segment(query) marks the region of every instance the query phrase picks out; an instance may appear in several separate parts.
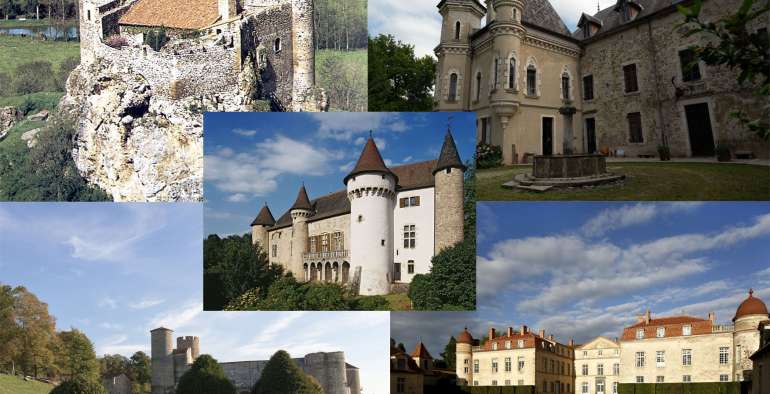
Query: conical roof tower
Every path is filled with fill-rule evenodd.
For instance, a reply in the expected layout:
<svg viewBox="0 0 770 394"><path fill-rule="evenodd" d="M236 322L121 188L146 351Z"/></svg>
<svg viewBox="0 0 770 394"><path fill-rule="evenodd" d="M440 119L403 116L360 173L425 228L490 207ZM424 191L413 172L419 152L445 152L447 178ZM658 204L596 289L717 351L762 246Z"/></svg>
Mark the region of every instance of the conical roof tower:
<svg viewBox="0 0 770 394"><path fill-rule="evenodd" d="M365 173L381 173L393 176L397 182L397 177L385 164L373 138L370 132L370 135L356 164L352 171L344 178L344 182L346 185L349 179L357 175Z"/></svg>

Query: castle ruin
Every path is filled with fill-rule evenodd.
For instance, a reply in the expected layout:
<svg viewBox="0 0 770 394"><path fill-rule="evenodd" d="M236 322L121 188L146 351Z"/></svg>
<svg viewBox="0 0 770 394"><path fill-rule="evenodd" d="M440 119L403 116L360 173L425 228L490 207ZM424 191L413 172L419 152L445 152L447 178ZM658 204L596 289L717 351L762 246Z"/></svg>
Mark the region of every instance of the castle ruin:
<svg viewBox="0 0 770 394"><path fill-rule="evenodd" d="M195 336L178 337L174 349L173 331L162 326L151 331L151 357L152 363L151 370L151 394L168 394L173 392L181 377L192 365L200 354L200 342L199 337ZM296 364L309 375L314 377L320 384L326 394L361 394L359 374L358 368L346 363L344 352L320 352L307 354L303 358L293 359ZM268 361L264 360L254 361L224 362L220 364L229 380L234 384L238 393L243 394L248 394L259 379Z"/></svg>

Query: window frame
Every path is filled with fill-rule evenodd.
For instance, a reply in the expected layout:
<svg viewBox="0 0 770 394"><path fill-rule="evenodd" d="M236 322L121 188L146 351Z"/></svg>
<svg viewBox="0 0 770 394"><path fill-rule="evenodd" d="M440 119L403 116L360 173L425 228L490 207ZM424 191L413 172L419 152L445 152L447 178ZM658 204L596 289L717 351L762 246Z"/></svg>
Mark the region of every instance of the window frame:
<svg viewBox="0 0 770 394"><path fill-rule="evenodd" d="M630 62L622 65L622 72L621 74L623 78L624 94L628 95L633 94L638 94L640 91L640 87L638 75L639 75L639 69L638 62ZM633 67L633 74L629 74L630 67ZM633 90L629 89L632 87L636 89ZM630 81L629 76L633 78ZM630 82L634 82L631 86Z"/></svg>

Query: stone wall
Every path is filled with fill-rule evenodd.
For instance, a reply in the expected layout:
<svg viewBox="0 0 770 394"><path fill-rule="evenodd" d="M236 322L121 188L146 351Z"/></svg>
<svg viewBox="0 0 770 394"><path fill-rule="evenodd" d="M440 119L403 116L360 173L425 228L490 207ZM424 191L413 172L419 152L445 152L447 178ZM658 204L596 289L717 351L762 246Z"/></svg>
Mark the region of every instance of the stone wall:
<svg viewBox="0 0 770 394"><path fill-rule="evenodd" d="M264 97L274 96L279 100L282 106L288 109L292 109L294 75L293 66L292 17L292 8L290 4L284 4L278 7L272 7L259 14L255 18L251 18L249 23L243 25L241 37L242 53L252 52L258 64L260 72L263 92ZM280 49L276 51L276 40L280 40Z"/></svg>
<svg viewBox="0 0 770 394"><path fill-rule="evenodd" d="M656 150L665 135L674 156L692 156L691 144L684 112L684 105L707 103L710 112L714 142L722 141L732 145L735 150L748 150L761 157L768 157L768 144L763 142L751 132L744 129L728 114L739 109L744 109L759 117L760 100L752 95L752 87L740 87L736 81L737 74L721 67L708 67L700 65L702 80L694 82L682 82L679 52L690 45L706 43L699 35L683 38L683 30L675 28L684 18L674 10L667 14L650 21L641 22L632 27L588 43L581 61L581 76L593 75L595 100L584 102L584 117L596 118L597 146L611 151L621 149L629 156L657 155ZM704 19L713 20L738 7L741 0L705 1L702 13ZM644 138L642 143L629 143L627 113L641 112ZM639 93L625 93L622 66L636 62L639 87Z"/></svg>
<svg viewBox="0 0 770 394"><path fill-rule="evenodd" d="M434 247L434 254L437 254L445 248L450 247L462 241L464 236L464 174L462 170L458 168L451 168L448 174L446 169L435 173L435 227L434 234L435 238Z"/></svg>

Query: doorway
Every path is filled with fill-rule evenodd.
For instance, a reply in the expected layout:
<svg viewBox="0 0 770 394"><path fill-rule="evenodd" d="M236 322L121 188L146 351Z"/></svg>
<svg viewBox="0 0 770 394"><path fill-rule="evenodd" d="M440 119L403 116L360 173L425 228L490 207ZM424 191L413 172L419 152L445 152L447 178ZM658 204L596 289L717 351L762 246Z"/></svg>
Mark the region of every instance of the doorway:
<svg viewBox="0 0 770 394"><path fill-rule="evenodd" d="M397 282L401 281L401 264L399 263L394 263L394 281Z"/></svg>
<svg viewBox="0 0 770 394"><path fill-rule="evenodd" d="M548 156L553 154L553 127L554 119L549 117L542 117L542 155Z"/></svg>
<svg viewBox="0 0 770 394"><path fill-rule="evenodd" d="M715 153L715 147L709 110L707 102L698 104L688 105L684 106L687 123L691 150L692 156L713 156Z"/></svg>
<svg viewBox="0 0 770 394"><path fill-rule="evenodd" d="M586 131L587 153L594 153L597 151L596 140L596 125L595 118L586 118L585 122Z"/></svg>

